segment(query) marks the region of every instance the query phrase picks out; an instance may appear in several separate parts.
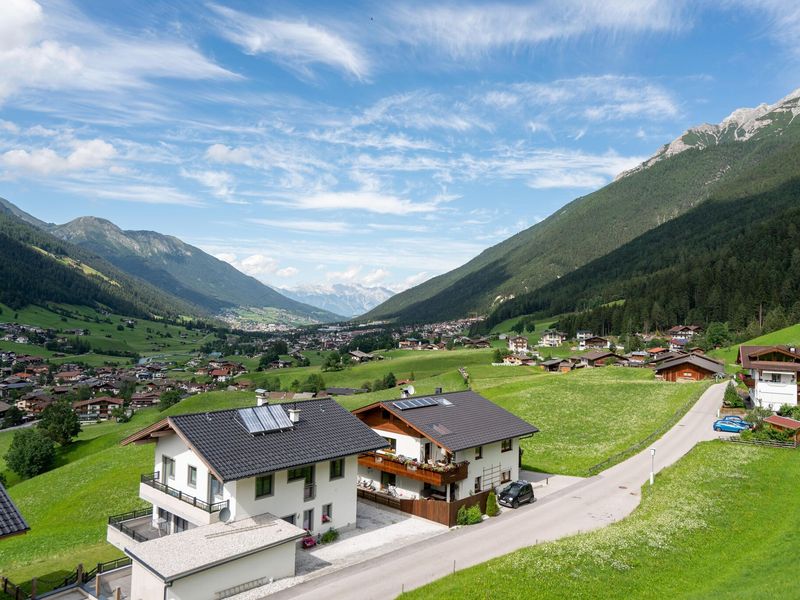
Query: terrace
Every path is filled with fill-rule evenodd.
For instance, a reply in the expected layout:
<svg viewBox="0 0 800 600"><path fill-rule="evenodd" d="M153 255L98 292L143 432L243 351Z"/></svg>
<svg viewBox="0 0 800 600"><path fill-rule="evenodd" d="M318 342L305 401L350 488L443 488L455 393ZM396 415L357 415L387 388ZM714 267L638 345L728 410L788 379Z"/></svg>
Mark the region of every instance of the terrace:
<svg viewBox="0 0 800 600"><path fill-rule="evenodd" d="M468 461L457 463L435 463L431 464L383 452L367 452L360 454L357 461L360 465L376 469L384 472L403 476L436 486L443 486L466 479L468 475Z"/></svg>

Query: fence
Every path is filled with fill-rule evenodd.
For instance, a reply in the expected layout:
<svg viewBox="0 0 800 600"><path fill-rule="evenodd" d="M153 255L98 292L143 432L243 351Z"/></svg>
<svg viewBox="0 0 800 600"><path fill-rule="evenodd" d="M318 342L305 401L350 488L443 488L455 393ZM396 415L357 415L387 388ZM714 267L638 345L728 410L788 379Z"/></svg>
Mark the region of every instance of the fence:
<svg viewBox="0 0 800 600"><path fill-rule="evenodd" d="M482 513L486 512L487 499L490 491L488 490L457 500L449 502L431 499L412 499L398 498L381 493L359 488L357 494L359 498L369 500L379 505L390 507L405 513L420 517L451 527L456 524L458 510L463 506L479 505Z"/></svg>
<svg viewBox="0 0 800 600"><path fill-rule="evenodd" d="M76 586L80 586L93 580L96 576L132 564L131 558L126 557L98 564L90 571L84 573L82 565L65 576L39 577L22 584L16 584L5 577L0 578L0 600L28 600L39 597L44 598L55 592Z"/></svg>
<svg viewBox="0 0 800 600"><path fill-rule="evenodd" d="M125 522L128 521L146 516L152 515L152 509L142 509L126 513L114 515L108 517L108 524L112 527L120 531L136 541L141 542L146 541L150 539L142 535L129 526L125 525Z"/></svg>
<svg viewBox="0 0 800 600"><path fill-rule="evenodd" d="M624 450L593 466L587 470L587 476L592 476L605 469L616 464L629 457L635 454L648 445L659 438L676 424L691 408L698 400L697 398L691 400L679 409L664 423L655 431L642 440Z"/></svg>
<svg viewBox="0 0 800 600"><path fill-rule="evenodd" d="M793 449L797 448L797 443L792 441L765 440L749 439L742 439L741 437L737 436L726 437L720 436L720 440L732 443L746 445L751 445L776 448L789 448Z"/></svg>
<svg viewBox="0 0 800 600"><path fill-rule="evenodd" d="M103 563L98 563L95 568L87 572L83 576L83 583L87 583L93 579L98 575L126 566L132 565L132 560L128 557L123 557L121 558Z"/></svg>

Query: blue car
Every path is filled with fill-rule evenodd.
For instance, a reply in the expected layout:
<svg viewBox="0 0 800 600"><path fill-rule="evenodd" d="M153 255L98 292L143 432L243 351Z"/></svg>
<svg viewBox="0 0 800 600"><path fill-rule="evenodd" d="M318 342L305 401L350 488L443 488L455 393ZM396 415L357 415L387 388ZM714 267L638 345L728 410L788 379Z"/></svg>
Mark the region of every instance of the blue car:
<svg viewBox="0 0 800 600"><path fill-rule="evenodd" d="M740 424L752 429L753 425L745 420L741 417L736 415L729 415L722 418L721 420L727 421L735 423Z"/></svg>
<svg viewBox="0 0 800 600"><path fill-rule="evenodd" d="M714 422L713 429L716 431L728 432L733 433L741 433L741 432L749 429L749 425L736 422L724 419L720 419Z"/></svg>

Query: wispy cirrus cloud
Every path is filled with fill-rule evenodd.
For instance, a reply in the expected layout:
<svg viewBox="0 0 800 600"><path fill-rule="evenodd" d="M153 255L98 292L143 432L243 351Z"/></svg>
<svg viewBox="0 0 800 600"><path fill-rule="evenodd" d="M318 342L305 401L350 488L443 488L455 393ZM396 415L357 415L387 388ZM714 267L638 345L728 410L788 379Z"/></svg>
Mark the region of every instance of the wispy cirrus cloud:
<svg viewBox="0 0 800 600"><path fill-rule="evenodd" d="M678 31L687 25L686 1L665 2L658 0L611 0L600 3L593 0L545 0L534 3L500 3L392 4L387 13L393 25L385 35L396 42L419 47L429 47L451 58L461 60L481 57L490 51L507 50L516 53L547 43L588 36Z"/></svg>
<svg viewBox="0 0 800 600"><path fill-rule="evenodd" d="M210 8L221 18L219 25L221 34L251 55L267 55L275 61L304 77L312 77L312 65L324 65L342 71L359 80L366 79L370 71L370 62L365 51L356 44L337 33L320 25L298 20L274 19L257 17L215 4L209 4Z"/></svg>
<svg viewBox="0 0 800 600"><path fill-rule="evenodd" d="M343 233L350 230L350 226L344 222L321 220L274 219L260 218L249 218L248 222L275 228L301 232L324 233Z"/></svg>
<svg viewBox="0 0 800 600"><path fill-rule="evenodd" d="M321 211L342 210L354 210L386 215L408 215L418 213L429 213L438 209L439 201L414 201L396 196L375 191L327 191L299 197L292 200L267 200L264 204L273 204L292 207L298 209Z"/></svg>

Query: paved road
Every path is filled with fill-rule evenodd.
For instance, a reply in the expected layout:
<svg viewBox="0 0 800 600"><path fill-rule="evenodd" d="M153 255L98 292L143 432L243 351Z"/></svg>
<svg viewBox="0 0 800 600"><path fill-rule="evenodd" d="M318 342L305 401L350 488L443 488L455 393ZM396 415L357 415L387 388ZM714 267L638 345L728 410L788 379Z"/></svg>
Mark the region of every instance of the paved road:
<svg viewBox="0 0 800 600"><path fill-rule="evenodd" d="M640 502L640 486L649 478L651 457L649 448L594 477L582 481L544 499L473 527L463 528L404 548L398 551L313 580L270 596L269 598L293 598L307 600L356 598L363 600L394 598L404 589L409 590L423 585L450 573L455 569L462 569L527 546L602 527L626 517ZM717 437L712 428L727 382L710 387L687 414L652 447L656 448L655 463L656 472L676 462L699 442Z"/></svg>

